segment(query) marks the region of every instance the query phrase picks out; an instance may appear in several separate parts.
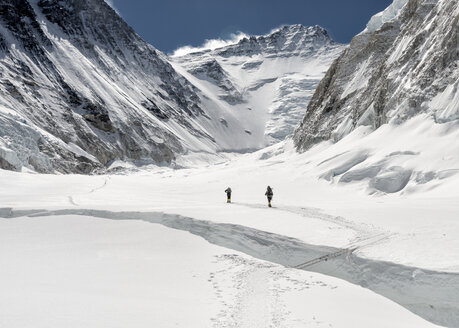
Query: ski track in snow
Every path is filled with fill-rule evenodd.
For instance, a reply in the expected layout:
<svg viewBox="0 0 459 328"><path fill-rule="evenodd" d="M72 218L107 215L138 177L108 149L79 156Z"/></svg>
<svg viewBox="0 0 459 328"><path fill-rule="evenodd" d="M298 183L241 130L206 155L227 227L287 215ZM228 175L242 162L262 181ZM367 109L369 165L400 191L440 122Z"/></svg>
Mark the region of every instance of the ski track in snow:
<svg viewBox="0 0 459 328"><path fill-rule="evenodd" d="M106 187L110 179L110 176L108 176L104 178L104 180L103 184L90 190L87 194L92 194ZM81 206L75 201L75 197L78 195L69 195L68 198L70 204L74 206Z"/></svg>
<svg viewBox="0 0 459 328"><path fill-rule="evenodd" d="M70 204L76 206L80 206L74 201L73 196L68 196L68 199Z"/></svg>
<svg viewBox="0 0 459 328"><path fill-rule="evenodd" d="M348 247L351 247L354 242L359 242L367 239L372 238L376 235L385 234L389 234L388 232L384 232L376 228L376 227L365 224L358 224L345 219L345 218L338 216L334 216L324 213L320 209L314 208L287 206L279 207L273 206L272 209L287 212L301 216L310 219L315 219L332 223L343 227L349 229L354 230L358 235L356 238ZM266 205L259 204L241 203L234 203L232 204L254 208L266 208Z"/></svg>
<svg viewBox="0 0 459 328"><path fill-rule="evenodd" d="M88 194L91 194L104 188L107 186L109 179L110 181L110 176L106 176L102 185L91 190Z"/></svg>
<svg viewBox="0 0 459 328"><path fill-rule="evenodd" d="M2 208L0 212L0 217L6 218L25 217L37 217L61 215L81 215L116 220L139 220L163 225L167 227L186 231L203 238L213 244L245 253L256 258L290 267L298 267L342 279L369 289L394 301L427 320L437 324L453 327L459 327L459 274L434 271L387 262L358 257L354 251L384 241L392 236L379 234L363 238L349 248L340 249L306 244L299 240L238 225L217 223L159 212L113 212L100 210L74 209L58 210L54 211L38 210L15 211L10 208ZM234 305L214 319L214 327L245 327L242 323L249 323L248 327L282 327L283 305L276 302L276 294L283 291L268 283L274 273L270 271L270 265L253 265L234 281L241 281L242 286L237 286L238 293L235 297ZM220 275L216 273L209 278L219 299L219 287L230 268ZM222 325L230 317L234 325ZM226 258L223 260L237 262L238 258ZM271 317L264 321L267 312Z"/></svg>
<svg viewBox="0 0 459 328"><path fill-rule="evenodd" d="M324 213L320 209L314 208L287 206L279 207L273 206L272 209L291 213L310 219L314 219L329 222L355 231L357 235L349 244L341 246L343 249L335 253L324 256L324 260L327 260L337 255L342 255L347 252L349 253L358 252L360 249L381 243L398 234L382 230L372 225L355 223L338 216L334 216ZM267 205L244 203L233 203L236 205L244 206L252 208L265 208ZM300 264L294 267L302 267L307 264L314 263L316 259Z"/></svg>

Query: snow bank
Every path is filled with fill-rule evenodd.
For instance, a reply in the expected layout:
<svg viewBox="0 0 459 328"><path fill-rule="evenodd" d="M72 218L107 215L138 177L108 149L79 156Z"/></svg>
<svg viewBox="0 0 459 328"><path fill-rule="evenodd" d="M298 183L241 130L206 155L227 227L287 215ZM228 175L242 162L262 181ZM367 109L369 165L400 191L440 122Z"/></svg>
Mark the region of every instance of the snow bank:
<svg viewBox="0 0 459 328"><path fill-rule="evenodd" d="M409 181L412 174L412 170L407 170L400 167L390 167L387 171L377 176L370 181L370 186L380 191L388 193L393 193L398 192L405 188Z"/></svg>
<svg viewBox="0 0 459 328"><path fill-rule="evenodd" d="M363 162L367 159L369 155L367 151L363 150L364 151L359 151L355 153L341 155L334 157L330 159L326 159L323 163L327 162L329 167L331 165L337 165L323 174L319 177L330 181L333 177L338 176L348 171L355 166Z"/></svg>
<svg viewBox="0 0 459 328"><path fill-rule="evenodd" d="M381 170L382 169L380 165L373 165L375 166L370 166L365 168L353 170L349 171L342 175L342 176L339 181L341 183L346 183L355 181L359 181L370 178L374 178Z"/></svg>

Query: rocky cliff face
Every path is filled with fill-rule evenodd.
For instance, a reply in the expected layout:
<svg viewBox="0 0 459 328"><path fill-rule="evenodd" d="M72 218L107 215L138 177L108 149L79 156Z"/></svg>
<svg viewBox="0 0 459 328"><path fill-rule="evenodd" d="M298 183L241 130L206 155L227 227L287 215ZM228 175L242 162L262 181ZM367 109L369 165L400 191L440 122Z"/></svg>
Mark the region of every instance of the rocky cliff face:
<svg viewBox="0 0 459 328"><path fill-rule="evenodd" d="M390 122L397 124L420 113L430 113L438 123L459 119L459 61L458 35L459 3L455 0L396 0L386 11L373 17L366 30L354 37L349 47L332 65L319 85L309 104L303 120L293 136L297 150L305 150L317 142L330 139L339 140L358 126L369 125L376 129L383 124Z"/></svg>
<svg viewBox="0 0 459 328"><path fill-rule="evenodd" d="M183 152L186 145L178 137L208 144L214 143L211 136L197 126L196 120L204 116L197 90L171 67L165 56L143 41L103 0L5 0L0 3L0 138L0 167L8 169L19 169L23 165L40 172L74 172L87 173L106 166L115 159L169 163L177 153Z"/></svg>

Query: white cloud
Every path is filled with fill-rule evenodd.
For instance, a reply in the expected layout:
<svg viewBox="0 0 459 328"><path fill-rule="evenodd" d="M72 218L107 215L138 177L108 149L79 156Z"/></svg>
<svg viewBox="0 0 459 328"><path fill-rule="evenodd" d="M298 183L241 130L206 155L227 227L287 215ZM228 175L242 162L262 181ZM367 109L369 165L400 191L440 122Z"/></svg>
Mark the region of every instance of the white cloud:
<svg viewBox="0 0 459 328"><path fill-rule="evenodd" d="M238 32L231 34L229 39L225 40L221 39L215 39L205 40L204 44L198 47L186 46L181 47L175 50L171 55L173 57L182 56L190 53L202 51L207 50L212 50L230 45L237 43L244 38L249 36L242 32Z"/></svg>

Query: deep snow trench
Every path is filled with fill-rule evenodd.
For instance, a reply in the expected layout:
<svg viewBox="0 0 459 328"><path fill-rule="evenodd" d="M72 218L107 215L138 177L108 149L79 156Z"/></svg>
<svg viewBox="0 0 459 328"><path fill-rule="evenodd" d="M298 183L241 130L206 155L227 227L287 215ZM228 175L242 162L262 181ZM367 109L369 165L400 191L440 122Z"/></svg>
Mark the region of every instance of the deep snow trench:
<svg viewBox="0 0 459 328"><path fill-rule="evenodd" d="M394 301L425 319L434 323L450 327L459 327L459 294L455 286L459 286L459 274L433 271L410 267L388 262L377 261L360 257L353 252L388 237L383 234L378 234L359 241L345 249L340 249L329 247L306 244L296 239L251 228L240 225L216 223L204 221L178 215L167 214L159 212L115 212L99 210L77 209L67 209L54 211L38 210L17 211L10 208L2 208L0 212L0 217L5 218L49 216L60 215L82 215L115 220L140 220L152 223L161 224L168 227L189 232L203 238L213 244L245 253L254 257L286 266L324 274L342 279L369 289Z"/></svg>

